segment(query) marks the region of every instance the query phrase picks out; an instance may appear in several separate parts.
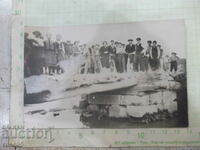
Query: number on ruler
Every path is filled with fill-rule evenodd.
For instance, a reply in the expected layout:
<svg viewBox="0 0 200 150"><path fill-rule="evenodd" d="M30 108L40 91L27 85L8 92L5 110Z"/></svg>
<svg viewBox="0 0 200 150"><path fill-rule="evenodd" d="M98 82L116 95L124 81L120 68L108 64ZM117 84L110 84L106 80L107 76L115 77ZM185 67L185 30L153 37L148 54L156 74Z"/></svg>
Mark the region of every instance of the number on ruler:
<svg viewBox="0 0 200 150"><path fill-rule="evenodd" d="M118 130L115 130L115 134L118 134Z"/></svg>
<svg viewBox="0 0 200 150"><path fill-rule="evenodd" d="M83 134L81 133L78 134L80 139L82 139L83 138Z"/></svg>
<svg viewBox="0 0 200 150"><path fill-rule="evenodd" d="M144 139L145 134L143 133L145 132L139 132L138 135L139 140L140 139Z"/></svg>
<svg viewBox="0 0 200 150"><path fill-rule="evenodd" d="M150 134L155 134L157 132L154 130L150 130Z"/></svg>
<svg viewBox="0 0 200 150"><path fill-rule="evenodd" d="M175 130L174 131L175 134L180 134L180 130L177 129Z"/></svg>
<svg viewBox="0 0 200 150"><path fill-rule="evenodd" d="M162 134L167 134L167 130L162 130Z"/></svg>

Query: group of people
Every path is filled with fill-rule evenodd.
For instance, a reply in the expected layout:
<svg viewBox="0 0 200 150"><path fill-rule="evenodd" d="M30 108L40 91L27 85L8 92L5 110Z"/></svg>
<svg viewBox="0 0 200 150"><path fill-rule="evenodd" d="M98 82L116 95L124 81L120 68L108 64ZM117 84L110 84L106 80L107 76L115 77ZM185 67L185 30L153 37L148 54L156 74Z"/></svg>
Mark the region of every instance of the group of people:
<svg viewBox="0 0 200 150"><path fill-rule="evenodd" d="M82 47L83 54L86 58L86 62L83 71L85 73L97 73L101 71L101 70L105 68L110 69L111 72L119 72L117 73L130 72L135 71L135 72L152 70L153 71L159 70L175 72L177 71L177 66L178 66L177 62L179 58L177 57L175 52L172 53L170 58L168 54L164 56L164 52L162 48L161 49L161 45L157 44L157 41L152 41L148 40L147 43L147 47L145 48L143 47L141 42L141 38L137 37L135 45L133 42L133 39L129 39L127 46L123 43L117 41L111 40L109 45L107 41L103 42L101 47L98 43L89 47L87 47L87 45L80 46Z"/></svg>
<svg viewBox="0 0 200 150"><path fill-rule="evenodd" d="M177 71L177 64L178 58L175 52L171 56L167 55L164 56L164 52L160 45L155 41L148 40L146 49L142 45L140 37L136 38L136 42L132 39L128 39L128 43L127 45L122 42L111 40L109 45L107 41L103 41L102 45L98 44L94 44L90 45L86 44L82 44L78 41L73 42L69 41L64 42L59 34L56 36L56 40L52 40L52 36L49 34L46 35L46 41L39 32L33 32L35 39L32 43L36 46L40 47L49 52L44 55L50 59L49 63L47 60L43 68L43 73L45 73L49 70L49 66L55 65L59 62L63 60L72 59L70 58L82 55L85 59L85 63L81 67L79 72L84 74L91 73L99 73L105 70L109 70L112 72L116 72L121 73L135 71L135 72L152 70L153 71L161 69L161 70L175 72ZM30 39L27 33L25 33L25 43L27 38L30 42Z"/></svg>

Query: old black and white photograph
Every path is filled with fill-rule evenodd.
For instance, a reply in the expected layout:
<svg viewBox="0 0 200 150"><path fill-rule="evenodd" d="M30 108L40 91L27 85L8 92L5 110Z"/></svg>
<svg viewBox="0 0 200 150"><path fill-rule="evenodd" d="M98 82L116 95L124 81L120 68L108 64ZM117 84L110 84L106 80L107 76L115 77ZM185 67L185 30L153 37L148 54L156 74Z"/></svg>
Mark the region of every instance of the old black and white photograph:
<svg viewBox="0 0 200 150"><path fill-rule="evenodd" d="M26 127L31 127L80 128L104 128L108 129L143 128L167 128L188 127L188 112L186 58L186 34L184 20L168 20L166 21L152 21L125 23L105 24L77 25L72 25L51 27L47 27L26 26L24 34L24 122Z"/></svg>

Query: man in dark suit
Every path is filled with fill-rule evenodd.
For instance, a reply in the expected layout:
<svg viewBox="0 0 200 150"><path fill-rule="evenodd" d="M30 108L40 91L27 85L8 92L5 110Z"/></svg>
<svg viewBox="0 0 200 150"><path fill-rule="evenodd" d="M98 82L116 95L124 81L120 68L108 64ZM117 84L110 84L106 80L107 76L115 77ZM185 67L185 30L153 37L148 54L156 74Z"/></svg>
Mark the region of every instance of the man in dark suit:
<svg viewBox="0 0 200 150"><path fill-rule="evenodd" d="M150 66L151 64L151 69L154 71L158 69L159 67L159 62L160 52L157 46L157 41L153 41L153 45L150 53L151 61L149 62L151 62Z"/></svg>
<svg viewBox="0 0 200 150"><path fill-rule="evenodd" d="M111 54L115 55L116 53L116 49L115 45L114 40L111 40L111 43L108 47L109 54Z"/></svg>
<svg viewBox="0 0 200 150"><path fill-rule="evenodd" d="M109 53L107 45L107 43L108 42L104 41L102 46L99 51L100 56L101 60L102 67L105 68L109 68Z"/></svg>
<svg viewBox="0 0 200 150"><path fill-rule="evenodd" d="M126 65L125 71L127 71L127 68L128 60L129 58L129 63L133 65L134 55L135 49L135 45L133 43L133 39L128 39L128 44L125 49L126 54L125 57L125 67Z"/></svg>
<svg viewBox="0 0 200 150"><path fill-rule="evenodd" d="M138 72L140 69L140 71L144 71L145 67L144 69L144 62L142 54L142 52L144 48L142 46L141 42L141 38L138 37L136 40L137 42L135 46L135 50L134 65L134 71Z"/></svg>

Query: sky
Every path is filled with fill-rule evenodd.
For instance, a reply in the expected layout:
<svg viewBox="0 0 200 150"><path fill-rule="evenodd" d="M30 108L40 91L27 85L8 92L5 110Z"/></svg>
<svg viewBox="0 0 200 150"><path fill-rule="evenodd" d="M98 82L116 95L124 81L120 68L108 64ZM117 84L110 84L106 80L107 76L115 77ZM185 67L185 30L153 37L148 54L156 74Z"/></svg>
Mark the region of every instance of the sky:
<svg viewBox="0 0 200 150"><path fill-rule="evenodd" d="M126 23L104 24L80 25L73 25L53 27L29 27L31 26L25 28L25 32L27 32L30 34L34 31L40 31L45 38L46 33L51 33L54 40L56 36L59 33L64 41L71 40L72 42L78 40L81 44L86 43L97 43L101 44L104 41L108 41L113 40L122 42L126 44L128 39L133 39L135 44L137 36L142 39L142 44L145 49L147 40L155 40L161 45L163 49L165 54L171 54L171 52L176 52L178 56L182 58L186 58L186 37L185 25L183 20L171 20L167 21L152 21L138 22Z"/></svg>

